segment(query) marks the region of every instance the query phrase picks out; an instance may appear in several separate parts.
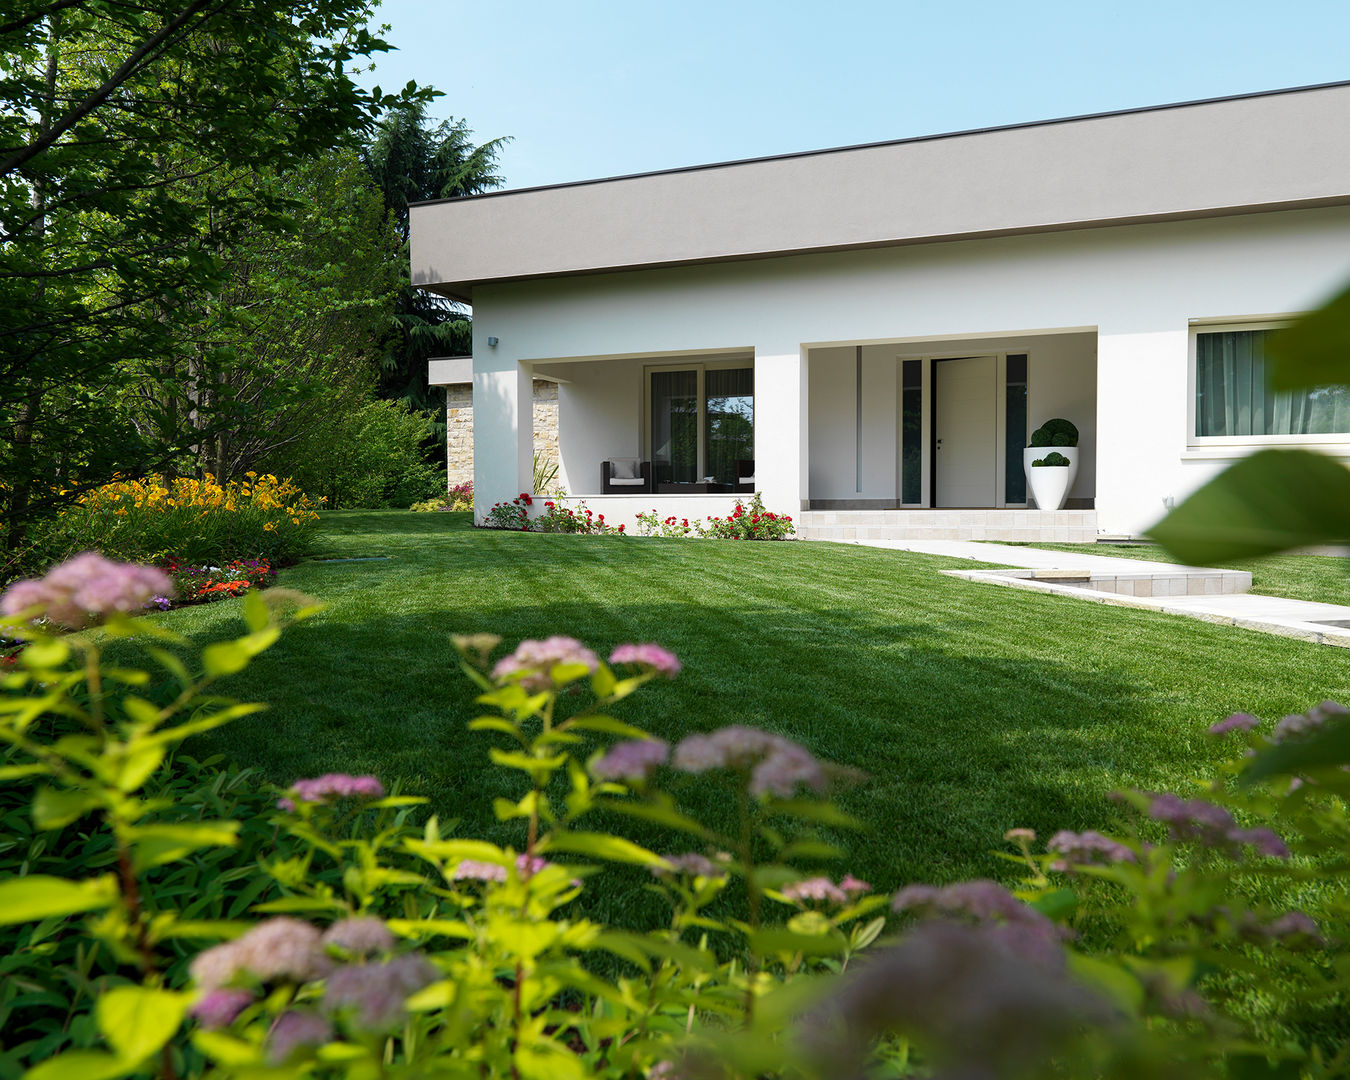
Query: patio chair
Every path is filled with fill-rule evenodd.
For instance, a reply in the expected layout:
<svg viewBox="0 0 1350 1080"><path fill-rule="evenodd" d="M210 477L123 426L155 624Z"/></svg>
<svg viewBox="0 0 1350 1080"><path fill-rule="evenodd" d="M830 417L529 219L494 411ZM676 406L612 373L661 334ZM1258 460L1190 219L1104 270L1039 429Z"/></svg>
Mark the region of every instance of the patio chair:
<svg viewBox="0 0 1350 1080"><path fill-rule="evenodd" d="M737 459L735 463L735 492L740 493L752 493L756 490L755 483L755 464L754 459Z"/></svg>
<svg viewBox="0 0 1350 1080"><path fill-rule="evenodd" d="M651 462L637 459L613 459L602 462L602 494L624 494L650 492L653 490L651 476Z"/></svg>

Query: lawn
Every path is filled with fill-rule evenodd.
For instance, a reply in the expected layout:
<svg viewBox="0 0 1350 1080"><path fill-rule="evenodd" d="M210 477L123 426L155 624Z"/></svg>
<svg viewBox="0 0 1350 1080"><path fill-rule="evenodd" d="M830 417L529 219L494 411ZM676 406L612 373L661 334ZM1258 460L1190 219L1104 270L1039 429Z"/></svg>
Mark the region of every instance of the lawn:
<svg viewBox="0 0 1350 1080"><path fill-rule="evenodd" d="M675 650L687 667L678 680L652 686L624 704L619 715L671 740L738 721L763 726L805 744L819 756L867 771L871 781L842 795L843 804L867 824L848 869L887 890L907 882L1007 873L991 853L1009 826L1099 828L1119 819L1106 794L1117 787L1182 790L1222 755L1205 726L1237 709L1273 718L1328 697L1350 698L1350 656L1341 650L1176 617L964 582L937 573L948 561L918 554L821 543L747 543L544 535L473 530L466 514L353 512L325 514L324 550L349 558L388 555L387 561L306 562L281 574L281 583L313 594L330 605L230 682L225 692L272 706L194 744L197 754L220 752L280 783L330 770L371 772L430 798L438 814L461 819L461 833L520 841L491 818L490 799L517 782L486 765L491 736L465 731L475 711L468 681L456 670L449 634L490 630L514 641L557 633L576 635L605 653L619 642L655 640ZM164 620L202 643L239 631L236 603L172 611ZM722 810L700 779L687 793Z"/></svg>
<svg viewBox="0 0 1350 1080"><path fill-rule="evenodd" d="M1322 555L1282 555L1251 562L1235 561L1218 568L1248 570L1253 574L1252 593L1323 603L1350 605L1350 558ZM1089 545L1037 544L1016 545L1113 557L1121 557L1172 563L1179 561L1156 544L1118 544L1100 543Z"/></svg>

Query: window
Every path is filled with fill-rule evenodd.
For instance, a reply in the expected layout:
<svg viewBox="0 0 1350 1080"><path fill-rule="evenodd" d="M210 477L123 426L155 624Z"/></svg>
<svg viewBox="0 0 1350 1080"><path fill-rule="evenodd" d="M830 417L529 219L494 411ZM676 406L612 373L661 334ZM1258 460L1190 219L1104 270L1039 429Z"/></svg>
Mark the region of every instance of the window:
<svg viewBox="0 0 1350 1080"><path fill-rule="evenodd" d="M657 369L649 371L649 434L654 480L667 483L693 483L710 476L719 484L736 484L737 475L736 461L754 458L753 417L753 368L749 366L719 365L700 365L678 369Z"/></svg>
<svg viewBox="0 0 1350 1080"><path fill-rule="evenodd" d="M1027 444L1028 370L1028 358L1026 354L1010 354L1006 356L1005 435L1005 504L1023 504L1027 502L1025 473L1023 465L1023 449Z"/></svg>
<svg viewBox="0 0 1350 1080"><path fill-rule="evenodd" d="M1339 434L1350 434L1350 386L1332 385L1297 391L1276 391L1270 388L1266 367L1266 348L1272 327L1250 329L1202 331L1195 334L1195 436L1200 438L1257 439L1278 440L1285 437Z"/></svg>

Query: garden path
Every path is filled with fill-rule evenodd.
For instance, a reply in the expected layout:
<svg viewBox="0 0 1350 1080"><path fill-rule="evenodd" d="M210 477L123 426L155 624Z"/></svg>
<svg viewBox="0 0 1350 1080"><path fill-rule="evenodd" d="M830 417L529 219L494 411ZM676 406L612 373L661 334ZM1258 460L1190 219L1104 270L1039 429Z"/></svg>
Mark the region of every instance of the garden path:
<svg viewBox="0 0 1350 1080"><path fill-rule="evenodd" d="M1190 567L1167 563L974 541L936 540L858 540L855 544L916 552L984 563L1002 564L1006 569L949 570L944 573L978 582L1049 592L1096 602L1164 612L1333 646L1350 647L1350 606L1250 594L1251 574L1245 571Z"/></svg>

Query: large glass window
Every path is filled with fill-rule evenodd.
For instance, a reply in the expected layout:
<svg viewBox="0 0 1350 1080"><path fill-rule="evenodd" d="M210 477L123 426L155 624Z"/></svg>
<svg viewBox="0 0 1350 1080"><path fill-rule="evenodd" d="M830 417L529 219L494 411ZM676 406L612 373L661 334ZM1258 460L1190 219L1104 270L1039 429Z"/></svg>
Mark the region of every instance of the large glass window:
<svg viewBox="0 0 1350 1080"><path fill-rule="evenodd" d="M666 483L693 483L710 476L718 484L737 483L737 461L754 458L753 417L753 367L701 367L692 369L651 371L650 381L650 441L654 480Z"/></svg>
<svg viewBox="0 0 1350 1080"><path fill-rule="evenodd" d="M905 504L919 504L922 500L922 359L907 359L902 362L902 384L901 388L902 406L901 455L901 501Z"/></svg>
<svg viewBox="0 0 1350 1080"><path fill-rule="evenodd" d="M1266 367L1266 346L1271 330L1208 331L1196 334L1196 435L1200 437L1231 436L1276 436L1350 433L1350 386L1331 385L1293 392L1277 392L1270 388Z"/></svg>

